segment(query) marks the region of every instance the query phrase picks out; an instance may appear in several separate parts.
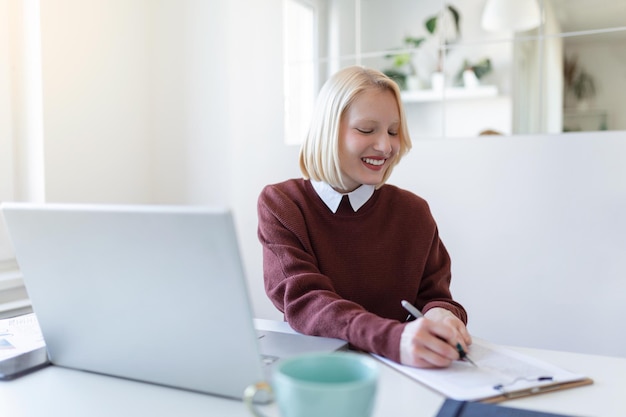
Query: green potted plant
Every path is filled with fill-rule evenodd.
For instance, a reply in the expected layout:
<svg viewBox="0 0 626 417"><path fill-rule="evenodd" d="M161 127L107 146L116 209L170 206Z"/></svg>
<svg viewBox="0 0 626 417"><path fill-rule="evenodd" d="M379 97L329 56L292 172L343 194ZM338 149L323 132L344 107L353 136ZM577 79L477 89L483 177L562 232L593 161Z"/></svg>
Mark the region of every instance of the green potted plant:
<svg viewBox="0 0 626 417"><path fill-rule="evenodd" d="M443 88L443 58L445 46L456 41L460 36L460 21L461 17L459 12L453 5L446 5L440 13L429 17L425 20L424 25L427 32L434 37L437 37L436 67L431 79L431 83L434 89ZM400 85L401 89L413 89L416 84L420 84L418 73L414 63L414 57L423 43L427 41L427 37L418 37L406 36L403 41L403 46L397 49L398 51L386 55L386 58L392 60L392 67L383 71Z"/></svg>
<svg viewBox="0 0 626 417"><path fill-rule="evenodd" d="M595 80L588 72L579 66L577 56L570 58L564 57L564 93L568 96L573 97L578 108L585 108L589 106L589 101L595 97L596 91ZM566 101L566 106L568 106L567 99Z"/></svg>
<svg viewBox="0 0 626 417"><path fill-rule="evenodd" d="M455 80L457 84L461 84L469 88L476 87L480 82L483 77L492 71L492 64L490 58L484 58L475 63L469 63L471 61L465 60L461 69L456 75Z"/></svg>
<svg viewBox="0 0 626 417"><path fill-rule="evenodd" d="M425 27L428 33L439 38L437 49L437 62L435 70L431 77L431 81L433 89L439 89L443 88L444 81L443 68L443 63L444 53L447 52L447 45L454 43L460 38L461 34L460 26L461 16L459 11L454 6L447 4L440 13L426 19L425 23ZM447 18L448 22L444 22Z"/></svg>
<svg viewBox="0 0 626 417"><path fill-rule="evenodd" d="M408 36L403 39L404 47L398 48L399 52L388 54L384 57L392 60L392 67L385 70L383 72L398 83L402 90L418 88L420 83L418 74L413 61L414 56L421 44L427 39Z"/></svg>

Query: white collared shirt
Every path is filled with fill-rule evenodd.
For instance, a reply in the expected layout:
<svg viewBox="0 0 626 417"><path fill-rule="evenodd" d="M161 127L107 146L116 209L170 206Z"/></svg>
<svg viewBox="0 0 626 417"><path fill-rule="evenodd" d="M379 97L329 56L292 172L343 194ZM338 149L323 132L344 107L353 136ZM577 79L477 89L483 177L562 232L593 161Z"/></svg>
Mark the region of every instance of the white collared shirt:
<svg viewBox="0 0 626 417"><path fill-rule="evenodd" d="M348 195L350 204L354 212L358 211L371 197L374 193L375 189L375 185L369 185L363 184L352 192L345 194L340 193L335 190L328 184L324 182L310 180L313 187L322 200L334 214L336 213L341 202L341 200L344 195Z"/></svg>

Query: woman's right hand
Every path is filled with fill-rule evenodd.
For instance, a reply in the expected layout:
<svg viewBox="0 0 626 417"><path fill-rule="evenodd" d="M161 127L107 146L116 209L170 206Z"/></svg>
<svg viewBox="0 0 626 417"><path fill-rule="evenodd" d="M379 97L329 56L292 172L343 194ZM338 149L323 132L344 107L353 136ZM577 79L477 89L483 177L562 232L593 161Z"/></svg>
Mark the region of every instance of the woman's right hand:
<svg viewBox="0 0 626 417"><path fill-rule="evenodd" d="M462 347L467 351L466 337L459 332L457 328L448 322L433 320L426 317L422 317L407 324L401 336L400 345L400 359L402 364L422 368L440 368L447 367L454 361L459 359L459 353L455 346L457 343L461 343Z"/></svg>

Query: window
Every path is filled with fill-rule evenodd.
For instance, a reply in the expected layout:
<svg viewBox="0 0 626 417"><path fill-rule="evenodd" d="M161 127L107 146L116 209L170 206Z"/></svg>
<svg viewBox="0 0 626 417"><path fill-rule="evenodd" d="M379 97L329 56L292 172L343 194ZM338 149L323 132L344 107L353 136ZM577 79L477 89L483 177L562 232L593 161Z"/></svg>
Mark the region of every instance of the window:
<svg viewBox="0 0 626 417"><path fill-rule="evenodd" d="M11 74L10 43L10 31L8 7L4 6L0 11L0 202L13 199L13 159L14 151L12 145L12 137L11 84L10 80ZM13 257L9 239L4 226L4 222L0 219L0 264Z"/></svg>
<svg viewBox="0 0 626 417"><path fill-rule="evenodd" d="M317 89L315 64L316 52L316 8L314 2L305 0L284 0L283 26L284 52L284 92L285 140L287 144L301 144L307 132Z"/></svg>
<svg viewBox="0 0 626 417"><path fill-rule="evenodd" d="M37 154L42 157L43 153L41 142L41 74L35 69L40 68L39 25L39 13L38 2L0 2L0 201L7 201L32 198L31 184L36 184L37 191L43 190L43 181L37 181L31 171L31 155ZM0 219L0 317L14 316L30 311L30 304L3 219ZM43 163L41 159L38 172L43 171Z"/></svg>

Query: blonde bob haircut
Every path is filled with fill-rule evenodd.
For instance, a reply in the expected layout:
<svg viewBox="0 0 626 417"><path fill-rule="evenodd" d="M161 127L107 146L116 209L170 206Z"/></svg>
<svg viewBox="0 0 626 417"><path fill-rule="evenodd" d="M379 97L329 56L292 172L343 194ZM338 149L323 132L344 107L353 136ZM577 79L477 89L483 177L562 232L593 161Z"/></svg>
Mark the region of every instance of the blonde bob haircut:
<svg viewBox="0 0 626 417"><path fill-rule="evenodd" d="M377 189L385 183L400 160L412 147L398 85L391 79L379 71L358 66L352 66L341 70L332 76L324 85L320 91L313 112L310 128L300 151L300 168L305 178L325 182L334 188L345 190L342 173L339 162L339 129L341 121L346 110L362 92L368 89L386 90L392 92L397 102L400 119L398 134L400 138L400 148L396 157L388 167L382 180L376 187Z"/></svg>

